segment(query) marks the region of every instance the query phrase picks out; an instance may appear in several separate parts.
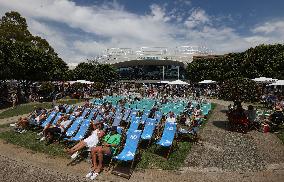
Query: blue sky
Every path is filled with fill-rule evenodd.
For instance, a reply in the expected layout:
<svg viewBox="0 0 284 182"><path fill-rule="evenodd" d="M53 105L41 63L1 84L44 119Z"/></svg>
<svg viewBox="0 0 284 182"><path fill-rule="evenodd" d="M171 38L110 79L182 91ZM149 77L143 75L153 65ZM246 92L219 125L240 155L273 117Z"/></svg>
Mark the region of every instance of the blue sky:
<svg viewBox="0 0 284 182"><path fill-rule="evenodd" d="M138 49L143 46L161 46L172 47L186 45L192 45L205 46L217 54L242 51L263 43L283 43L284 37L284 0L164 0L91 0L21 0L0 0L0 14L2 17L6 11L18 11L27 19L28 25L31 32L44 38L50 43L64 60L69 63L76 63L91 59L100 54L107 48L116 47L129 47L134 49Z"/></svg>

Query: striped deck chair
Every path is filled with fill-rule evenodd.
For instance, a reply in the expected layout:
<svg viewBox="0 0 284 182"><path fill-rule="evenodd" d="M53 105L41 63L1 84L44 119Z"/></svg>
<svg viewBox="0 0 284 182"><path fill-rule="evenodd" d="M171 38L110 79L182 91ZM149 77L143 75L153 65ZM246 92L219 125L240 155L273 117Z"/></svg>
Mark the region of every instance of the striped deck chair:
<svg viewBox="0 0 284 182"><path fill-rule="evenodd" d="M51 125L53 125L53 126L57 124L58 120L62 117L61 114L63 113L59 112L58 112L54 120Z"/></svg>
<svg viewBox="0 0 284 182"><path fill-rule="evenodd" d="M91 120L94 116L97 111L97 109L95 108L91 110L90 113L87 118L89 120Z"/></svg>
<svg viewBox="0 0 284 182"><path fill-rule="evenodd" d="M56 111L52 111L48 117L47 117L45 121L43 121L42 125L41 123L41 127L45 128L43 127L47 126L47 124L51 123L52 120L55 116L57 112Z"/></svg>
<svg viewBox="0 0 284 182"><path fill-rule="evenodd" d="M90 108L85 108L84 112L82 113L81 117L85 118L86 116L90 110Z"/></svg>
<svg viewBox="0 0 284 182"><path fill-rule="evenodd" d="M169 147L169 149L168 153L166 157L168 159L170 153L172 148L172 146L175 136L177 128L177 124L176 123L166 122L165 125L162 136L158 142L156 144L161 146L164 147Z"/></svg>
<svg viewBox="0 0 284 182"><path fill-rule="evenodd" d="M69 138L73 136L77 131L83 121L83 118L82 117L78 117L67 130L65 134L66 137Z"/></svg>
<svg viewBox="0 0 284 182"><path fill-rule="evenodd" d="M66 114L69 114L73 106L71 105L69 105L66 109Z"/></svg>
<svg viewBox="0 0 284 182"><path fill-rule="evenodd" d="M116 115L112 124L112 126L119 126L122 119L122 114L118 114L120 115Z"/></svg>
<svg viewBox="0 0 284 182"><path fill-rule="evenodd" d="M133 131L138 129L140 122L141 118L139 117L132 117L130 125L128 129L128 131Z"/></svg>
<svg viewBox="0 0 284 182"><path fill-rule="evenodd" d="M130 114L131 110L132 109L126 109L123 116L122 120L126 121L128 118Z"/></svg>
<svg viewBox="0 0 284 182"><path fill-rule="evenodd" d="M90 120L86 119L84 120L83 121L78 131L75 136L68 139L68 141L79 141L83 139L86 135L88 131L89 127L90 129L90 124L91 124Z"/></svg>
<svg viewBox="0 0 284 182"><path fill-rule="evenodd" d="M145 123L144 129L142 134L141 137L142 140L149 140L148 145L149 146L156 126L157 120L152 118L147 118L146 122Z"/></svg>
<svg viewBox="0 0 284 182"><path fill-rule="evenodd" d="M156 111L155 113L155 117L153 117L157 120L158 124L162 118L163 113L160 111Z"/></svg>
<svg viewBox="0 0 284 182"><path fill-rule="evenodd" d="M131 166L130 168L126 168L123 172L120 171L121 167L117 165L112 171L111 173L125 178L130 179L131 176L133 172L133 168L135 160L135 158L137 155L137 151L139 143L142 130L131 130L133 131L128 131L126 137L126 141L124 146L121 152L116 156L112 158L110 165L110 167L113 161L114 160L118 161L131 162Z"/></svg>

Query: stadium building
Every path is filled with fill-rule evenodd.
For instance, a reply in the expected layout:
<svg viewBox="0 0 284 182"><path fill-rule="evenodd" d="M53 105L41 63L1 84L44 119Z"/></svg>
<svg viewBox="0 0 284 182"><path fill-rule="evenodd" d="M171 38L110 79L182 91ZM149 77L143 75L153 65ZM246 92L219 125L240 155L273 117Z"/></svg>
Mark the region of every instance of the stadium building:
<svg viewBox="0 0 284 182"><path fill-rule="evenodd" d="M134 50L130 48L112 48L105 50L102 56L97 57L98 62L103 63L111 64L117 67L121 80L166 80L185 79L185 70L188 63L192 62L194 56L205 56L211 54L205 47L191 46L181 46L171 49L164 47L142 47L138 50Z"/></svg>

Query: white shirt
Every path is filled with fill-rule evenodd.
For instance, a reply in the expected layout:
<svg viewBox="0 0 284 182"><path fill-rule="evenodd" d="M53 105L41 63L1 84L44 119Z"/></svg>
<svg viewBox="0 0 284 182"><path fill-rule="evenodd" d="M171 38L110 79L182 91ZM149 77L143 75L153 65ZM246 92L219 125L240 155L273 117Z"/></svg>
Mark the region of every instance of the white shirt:
<svg viewBox="0 0 284 182"><path fill-rule="evenodd" d="M63 133L65 129L70 125L71 121L72 120L64 120L66 121L63 120L60 124L61 133L62 131Z"/></svg>

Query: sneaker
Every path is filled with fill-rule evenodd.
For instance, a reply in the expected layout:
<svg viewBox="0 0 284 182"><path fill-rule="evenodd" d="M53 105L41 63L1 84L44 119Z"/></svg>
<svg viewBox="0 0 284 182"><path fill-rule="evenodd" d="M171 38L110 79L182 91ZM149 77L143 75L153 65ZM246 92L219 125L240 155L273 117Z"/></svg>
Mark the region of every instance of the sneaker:
<svg viewBox="0 0 284 182"><path fill-rule="evenodd" d="M11 126L9 127L15 127L17 125L14 123L9 125Z"/></svg>
<svg viewBox="0 0 284 182"><path fill-rule="evenodd" d="M95 180L96 178L99 174L100 173L94 172L90 178L91 180Z"/></svg>
<svg viewBox="0 0 284 182"><path fill-rule="evenodd" d="M43 135L43 132L40 132L36 135L38 136Z"/></svg>
<svg viewBox="0 0 284 182"><path fill-rule="evenodd" d="M22 130L18 133L22 133L21 134L26 132L28 131L24 129Z"/></svg>
<svg viewBox="0 0 284 182"><path fill-rule="evenodd" d="M93 174L95 172L91 171L88 173L87 172L86 178L90 178Z"/></svg>
<svg viewBox="0 0 284 182"><path fill-rule="evenodd" d="M39 140L42 141L43 141L47 138L45 137L43 137Z"/></svg>
<svg viewBox="0 0 284 182"><path fill-rule="evenodd" d="M72 155L71 156L72 159L75 159L79 154L78 150L77 152L76 152Z"/></svg>

